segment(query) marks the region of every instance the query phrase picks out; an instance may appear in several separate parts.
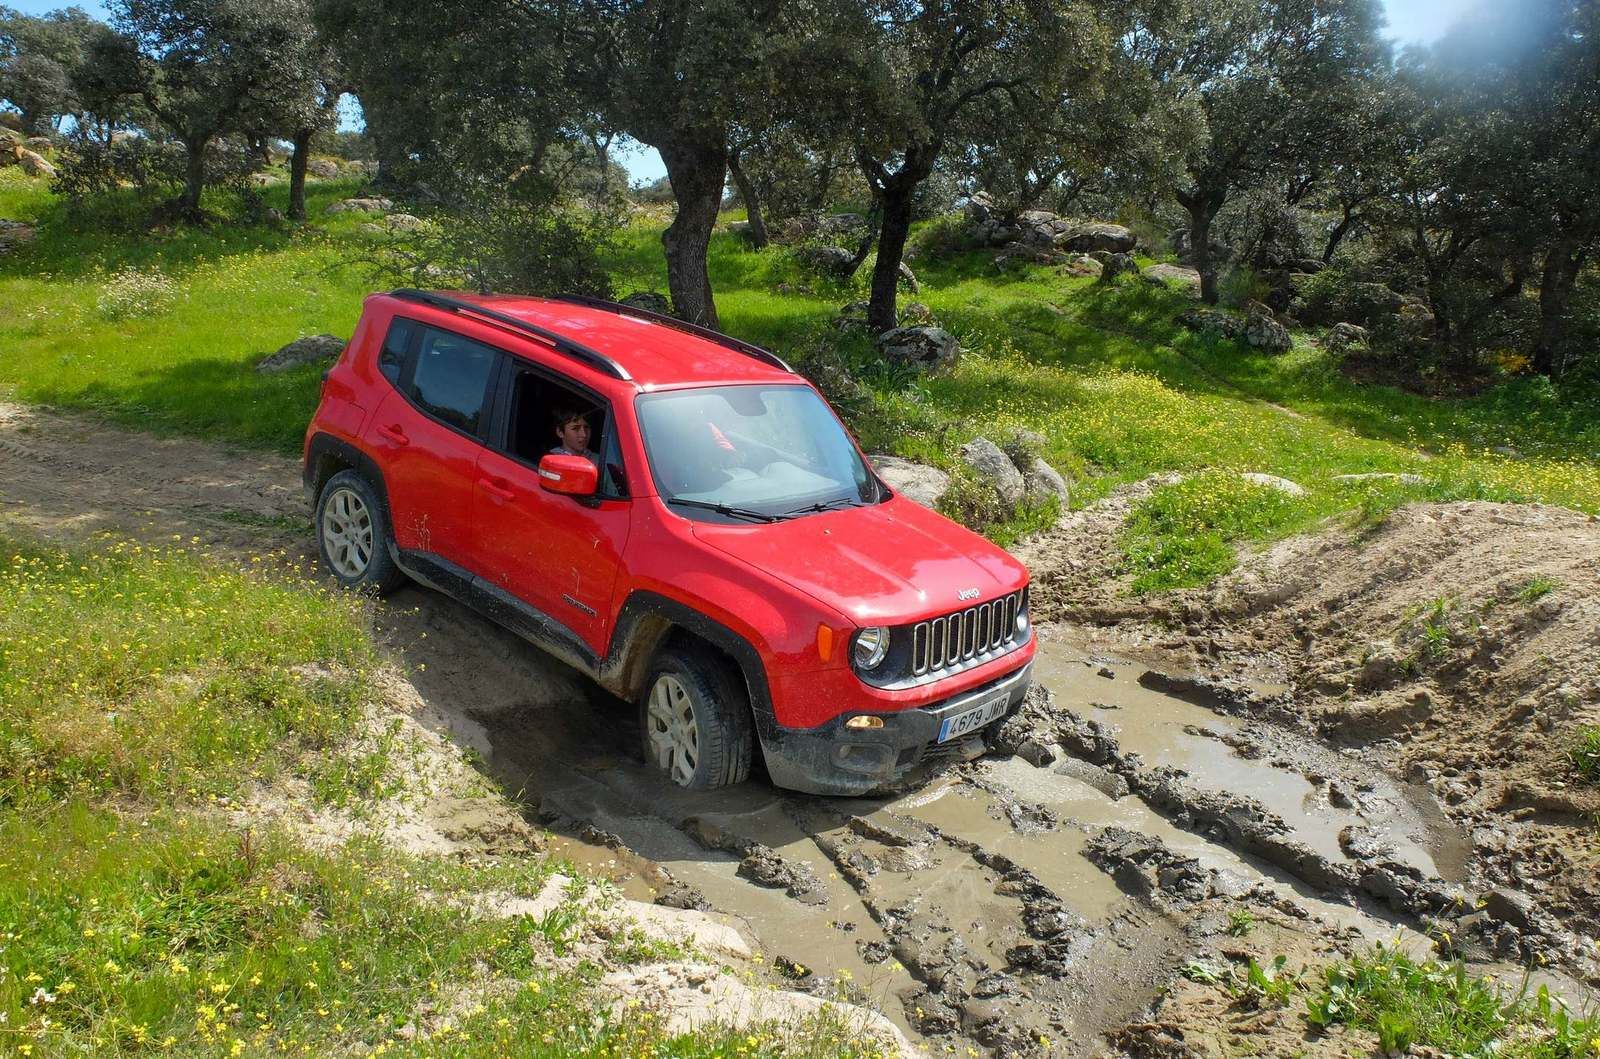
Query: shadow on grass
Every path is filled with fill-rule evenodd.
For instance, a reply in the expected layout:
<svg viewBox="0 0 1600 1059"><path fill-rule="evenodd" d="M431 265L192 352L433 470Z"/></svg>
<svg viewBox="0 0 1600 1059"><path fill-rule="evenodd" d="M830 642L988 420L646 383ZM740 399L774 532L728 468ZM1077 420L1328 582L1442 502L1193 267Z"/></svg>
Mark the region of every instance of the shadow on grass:
<svg viewBox="0 0 1600 1059"><path fill-rule="evenodd" d="M126 190L88 211L74 212L64 200L53 197L37 220L38 238L23 248L0 259L0 279L50 277L76 279L98 271L110 272L128 266L144 269L156 267L176 277L203 263L232 255L275 251L289 248L313 226L264 223L246 226L224 212L237 206L232 196L221 192L207 198L207 207L218 212L219 220L208 225L149 228L147 219L155 203ZM348 179L307 184L307 217L321 218L331 203L351 196L362 185L360 180ZM288 185L274 184L259 190L267 207L287 210ZM331 222L338 227L357 224L354 219Z"/></svg>
<svg viewBox="0 0 1600 1059"><path fill-rule="evenodd" d="M323 365L310 365L277 374L259 374L240 362L213 358L189 361L168 367L135 371L119 383L97 381L70 390L46 384L21 386L19 393L24 399L67 408L91 410L120 424L164 436L185 435L292 455L300 453L304 432L317 403Z"/></svg>

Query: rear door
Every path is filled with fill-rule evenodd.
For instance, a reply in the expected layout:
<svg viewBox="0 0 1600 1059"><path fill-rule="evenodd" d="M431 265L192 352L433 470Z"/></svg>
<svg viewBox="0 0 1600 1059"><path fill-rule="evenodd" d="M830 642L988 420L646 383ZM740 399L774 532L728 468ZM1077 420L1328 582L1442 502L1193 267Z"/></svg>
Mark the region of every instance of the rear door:
<svg viewBox="0 0 1600 1059"><path fill-rule="evenodd" d="M631 509L613 415L604 399L558 374L512 358L504 377L495 431L479 462L474 504L485 580L560 623L600 657L606 652L612 617L611 597L629 530ZM547 492L538 484L537 460L555 441L548 408L553 403L568 402L588 408L594 445L601 454L600 492L592 499Z"/></svg>
<svg viewBox="0 0 1600 1059"><path fill-rule="evenodd" d="M475 473L489 419L488 402L503 353L493 348L436 326L413 324L408 348L397 366L394 353L386 348L381 366L397 387L385 397L367 426L367 445L384 472L395 539L400 549L428 554L475 573L479 568L471 515Z"/></svg>

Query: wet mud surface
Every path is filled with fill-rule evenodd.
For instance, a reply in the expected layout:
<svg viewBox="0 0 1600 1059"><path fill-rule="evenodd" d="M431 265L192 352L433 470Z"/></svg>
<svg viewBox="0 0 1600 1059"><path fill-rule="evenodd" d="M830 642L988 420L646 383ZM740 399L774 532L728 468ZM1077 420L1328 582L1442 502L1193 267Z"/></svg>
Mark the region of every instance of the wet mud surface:
<svg viewBox="0 0 1600 1059"><path fill-rule="evenodd" d="M1094 622L1061 620L1041 627L1036 689L1021 712L991 734L991 754L920 778L903 791L879 798L829 799L779 792L760 774L730 791L683 792L645 766L638 745L636 710L467 609L426 589L406 588L370 610L375 635L408 671L421 721L468 750L532 822L552 832L551 851L616 881L627 897L723 913L737 923L785 986L875 1005L930 1051L1003 1055L1166 1054L1175 1026L1156 1017L1196 989L1182 974L1196 962L1239 959L1241 914L1260 924L1254 950L1325 960L1381 940L1432 951L1431 931L1473 962L1548 960L1558 990L1578 991L1598 974L1581 935L1518 888L1426 775L1307 729L1298 709L1304 690L1269 664L1221 679L1180 653L1091 637ZM166 541L175 533L227 561L310 559L309 523L294 460L231 454L192 442L153 442L86 421L0 405L0 518L53 537L81 540L102 532ZM1250 1030L1225 1011L1214 1018L1221 1041ZM1192 1012L1214 1000L1196 993Z"/></svg>

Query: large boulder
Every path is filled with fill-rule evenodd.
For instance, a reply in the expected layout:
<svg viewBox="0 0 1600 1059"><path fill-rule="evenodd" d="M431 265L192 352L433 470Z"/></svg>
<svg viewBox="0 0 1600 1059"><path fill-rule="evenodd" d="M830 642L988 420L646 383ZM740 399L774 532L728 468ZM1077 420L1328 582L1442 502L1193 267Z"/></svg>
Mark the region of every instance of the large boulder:
<svg viewBox="0 0 1600 1059"><path fill-rule="evenodd" d="M1002 503L1010 508L1014 508L1024 499L1026 488L1023 475L1012 460L998 445L986 438L979 436L961 448L962 458L983 482L992 487Z"/></svg>
<svg viewBox="0 0 1600 1059"><path fill-rule="evenodd" d="M1267 308L1258 303L1252 306L1244 324L1244 336L1248 345L1272 354L1287 353L1293 346L1292 337L1286 327L1277 321Z"/></svg>
<svg viewBox="0 0 1600 1059"><path fill-rule="evenodd" d="M929 326L896 327L877 336L875 343L879 354L893 363L912 366L929 374L943 373L953 369L959 360L960 347L956 337L941 328Z"/></svg>
<svg viewBox="0 0 1600 1059"><path fill-rule="evenodd" d="M349 212L376 213L386 213L394 207L392 201L386 198L378 197L355 197L334 203L327 207L326 213L331 215Z"/></svg>
<svg viewBox="0 0 1600 1059"><path fill-rule="evenodd" d="M1244 322L1225 312L1213 309L1197 307L1185 311L1178 318L1178 323L1187 329L1199 333L1210 332L1229 339L1237 339L1244 334Z"/></svg>
<svg viewBox="0 0 1600 1059"><path fill-rule="evenodd" d="M819 272L842 276L848 274L855 261L855 256L850 250L828 244L802 247L799 253L800 260L809 267Z"/></svg>
<svg viewBox="0 0 1600 1059"><path fill-rule="evenodd" d="M5 253L31 242L36 238L36 230L31 226L22 222L7 220L0 220L0 253Z"/></svg>
<svg viewBox="0 0 1600 1059"><path fill-rule="evenodd" d="M1168 263L1159 263L1148 266L1142 270L1143 277L1151 283L1161 285L1175 285L1193 297L1198 297L1201 285L1201 275L1192 267Z"/></svg>
<svg viewBox="0 0 1600 1059"><path fill-rule="evenodd" d="M620 299L620 304L660 315L671 315L671 305L667 296L655 291L640 290L631 293Z"/></svg>
<svg viewBox="0 0 1600 1059"><path fill-rule="evenodd" d="M1071 226L1058 237L1055 245L1068 250L1082 252L1101 250L1113 253L1130 253L1137 247L1137 236L1126 227L1105 222L1090 222Z"/></svg>
<svg viewBox="0 0 1600 1059"><path fill-rule="evenodd" d="M307 162L307 172L310 176L326 180L338 178L339 173L339 166L330 159L312 159Z"/></svg>
<svg viewBox="0 0 1600 1059"><path fill-rule="evenodd" d="M1069 500L1069 487L1063 476L1040 456L1034 456L1022 470L1025 497L1030 504L1039 504L1053 497L1058 498L1064 510Z"/></svg>
<svg viewBox="0 0 1600 1059"><path fill-rule="evenodd" d="M57 174L53 165L36 152L23 148L17 148L15 152L16 164L28 175L34 177L47 177L52 178Z"/></svg>
<svg viewBox="0 0 1600 1059"><path fill-rule="evenodd" d="M1099 278L1102 283L1109 283L1113 281L1119 276L1126 274L1136 274L1139 270L1136 262L1131 254L1120 252L1108 253L1102 263L1102 271Z"/></svg>
<svg viewBox="0 0 1600 1059"><path fill-rule="evenodd" d="M348 342L330 334L319 334L298 339L287 344L258 363L255 370L261 373L279 373L302 365L334 361L343 350Z"/></svg>
<svg viewBox="0 0 1600 1059"><path fill-rule="evenodd" d="M1348 322L1342 322L1334 326L1328 333L1324 340L1324 345L1329 351L1339 355L1366 350L1369 346L1369 335L1367 329Z"/></svg>
<svg viewBox="0 0 1600 1059"><path fill-rule="evenodd" d="M892 489L908 498L929 508L934 508L949 488L950 479L947 473L937 468L890 455L872 454L869 459L879 475Z"/></svg>

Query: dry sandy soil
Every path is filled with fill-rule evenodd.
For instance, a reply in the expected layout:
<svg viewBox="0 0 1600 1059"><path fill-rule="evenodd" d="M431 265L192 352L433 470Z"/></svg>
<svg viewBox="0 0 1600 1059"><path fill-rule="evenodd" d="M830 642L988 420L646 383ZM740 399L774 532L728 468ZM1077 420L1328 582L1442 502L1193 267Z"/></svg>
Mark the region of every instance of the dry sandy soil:
<svg viewBox="0 0 1600 1059"><path fill-rule="evenodd" d="M425 806L373 813L397 843L518 854L542 845L613 881L639 909L712 911L790 993L850 997L883 1012L916 1047L1000 1055L1371 1054L1373 1042L1356 1034L1306 1037L1303 1025L1182 972L1286 955L1293 966L1327 960L1386 938L1426 951L1425 929L1446 928L1463 956L1488 969L1537 956L1558 965L1552 983L1578 1000L1600 973L1594 962L1597 795L1564 766L1562 739L1580 723L1596 723L1600 526L1568 511L1480 504L1406 508L1364 534L1335 529L1254 555L1217 587L1149 603L1129 599L1116 576L1115 536L1131 504L1155 483L1142 483L1062 522L1021 550L1034 569L1041 644L1037 692L996 737L1001 753L949 767L890 797L822 800L776 791L760 777L729 791L696 793L673 789L636 759L633 709L448 599L411 587L370 609L372 629L396 664L391 710L454 768L448 741L477 751L485 774L452 771ZM83 418L0 404L0 520L56 539L83 541L102 533L166 541L176 534L223 562L311 560L310 523L295 460L132 434ZM693 972L664 970L612 983L690 1009L707 995ZM301 819L307 833L336 842L348 821ZM1243 911L1258 924L1245 940L1229 933ZM259 811L285 811L265 792Z"/></svg>

